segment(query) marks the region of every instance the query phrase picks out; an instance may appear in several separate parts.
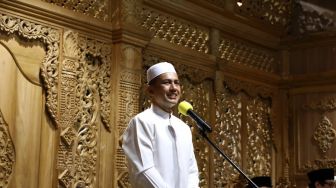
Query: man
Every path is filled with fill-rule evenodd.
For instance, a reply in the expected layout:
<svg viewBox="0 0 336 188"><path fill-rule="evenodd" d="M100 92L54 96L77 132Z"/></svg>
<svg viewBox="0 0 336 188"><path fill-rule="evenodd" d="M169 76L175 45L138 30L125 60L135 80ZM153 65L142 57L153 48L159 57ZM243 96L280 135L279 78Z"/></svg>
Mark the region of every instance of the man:
<svg viewBox="0 0 336 188"><path fill-rule="evenodd" d="M251 179L259 188L270 188L272 187L271 178L272 177L266 176L258 176ZM249 188L254 188L252 184L248 183L250 184L246 187Z"/></svg>
<svg viewBox="0 0 336 188"><path fill-rule="evenodd" d="M326 168L324 169L320 169L311 171L308 173L307 174L308 177L310 182L308 186L310 187L308 188L335 188L336 186L334 174L334 169L332 168Z"/></svg>
<svg viewBox="0 0 336 188"><path fill-rule="evenodd" d="M127 158L129 166L130 183L135 188L197 188L199 183L198 174L198 169L193 149L191 128L178 118L172 114L173 107L178 103L181 94L181 90L178 76L172 64L165 62L161 62L150 67L147 71L147 91L151 100L151 107L133 117L123 135L123 142L122 147Z"/></svg>

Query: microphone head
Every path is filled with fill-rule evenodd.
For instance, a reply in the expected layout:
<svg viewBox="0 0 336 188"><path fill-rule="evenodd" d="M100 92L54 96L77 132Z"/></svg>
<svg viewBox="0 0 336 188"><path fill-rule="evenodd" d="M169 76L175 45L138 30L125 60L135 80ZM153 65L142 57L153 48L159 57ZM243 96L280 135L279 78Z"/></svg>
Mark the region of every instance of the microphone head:
<svg viewBox="0 0 336 188"><path fill-rule="evenodd" d="M178 108L179 113L183 114L183 115L187 116L187 111L189 110L193 110L193 108L191 104L186 101L183 101L179 103Z"/></svg>

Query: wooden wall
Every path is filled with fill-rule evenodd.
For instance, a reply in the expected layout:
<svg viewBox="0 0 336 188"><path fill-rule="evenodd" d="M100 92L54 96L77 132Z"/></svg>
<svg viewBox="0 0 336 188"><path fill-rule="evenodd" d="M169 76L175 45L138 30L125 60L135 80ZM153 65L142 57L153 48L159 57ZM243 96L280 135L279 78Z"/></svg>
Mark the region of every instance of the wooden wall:
<svg viewBox="0 0 336 188"><path fill-rule="evenodd" d="M291 1L269 1L257 10L249 8L258 6L257 2L249 1L240 9L233 1L183 0L172 1L146 0L97 0L91 1L21 0L15 1L5 0L0 2L0 123L1 141L0 168L3 173L0 177L0 187L129 187L126 161L120 145L120 138L131 117L150 105L143 91L145 69L158 61L170 61L176 66L182 85L182 98L192 103L195 110L215 129L209 136L248 176L271 175L275 187L304 187L307 183L305 172L318 167L335 167L335 155L334 142L335 134L334 115L335 77L333 73L334 46L330 37L320 36L283 40L289 16L281 10L289 10ZM196 155L200 171L200 187L243 187L246 181L238 172L203 140L192 120L187 117L180 117L192 126Z"/></svg>
<svg viewBox="0 0 336 188"><path fill-rule="evenodd" d="M309 40L304 38L289 45L290 53L289 57L290 61L289 71L291 76L285 83L289 88L289 98L290 102L289 109L290 113L289 117L290 143L294 144L290 147L292 162L291 167L293 175L297 180L298 187L303 187L307 181L306 172L312 169L323 168L335 168L335 164L336 154L334 145L336 136L335 123L335 64L334 66L335 55L333 52L335 47L334 42L334 37L327 32L322 34L310 36Z"/></svg>

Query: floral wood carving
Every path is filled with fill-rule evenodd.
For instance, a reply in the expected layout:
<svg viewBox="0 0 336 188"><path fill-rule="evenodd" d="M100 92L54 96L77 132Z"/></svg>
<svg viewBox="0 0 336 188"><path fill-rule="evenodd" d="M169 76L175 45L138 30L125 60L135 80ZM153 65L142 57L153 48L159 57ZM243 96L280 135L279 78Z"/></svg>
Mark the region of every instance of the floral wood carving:
<svg viewBox="0 0 336 188"><path fill-rule="evenodd" d="M111 50L110 46L102 42L82 36L72 31L66 31L64 34L64 61L62 62L61 83L60 114L61 141L59 147L57 164L59 172L58 180L61 187L94 187L97 182L97 172L99 141L99 116L105 128L110 132L110 122L109 118L110 110L110 95L111 89L110 76L110 56Z"/></svg>
<svg viewBox="0 0 336 188"><path fill-rule="evenodd" d="M269 98L262 98L257 92L253 92L253 96L245 94L250 92L243 92L246 91L244 87L252 87L253 84L249 84L232 79L228 80L226 76L222 88L216 91L216 122L214 130L215 139L219 146L229 153L230 157L239 164L245 163L245 170L252 176L270 175L272 167L271 165L272 159L272 146L274 135L271 122L270 123L271 107ZM224 187L226 182L231 182L230 177L237 176L237 172L232 170L221 158L215 159L213 163L223 171L216 171L217 177L214 181L216 187ZM236 88L231 89L232 85ZM246 159L246 162L241 161ZM225 175L230 174L230 176Z"/></svg>
<svg viewBox="0 0 336 188"><path fill-rule="evenodd" d="M305 172L307 172L315 169L328 168L335 168L336 164L336 159L317 159L313 161L309 161L303 166L304 167L300 169L300 171Z"/></svg>
<svg viewBox="0 0 336 188"><path fill-rule="evenodd" d="M223 83L225 88L227 88L235 93L239 93L240 91L244 91L245 93L251 97L256 97L260 96L262 98L267 98L271 100L274 96L274 90L265 86L261 85L258 85L246 82L232 78L226 76ZM276 122L277 117L278 118L276 114L272 113L269 114L270 118L270 122L271 124L275 122ZM276 130L271 127L271 133L270 131L272 142L275 143L274 138L275 133Z"/></svg>
<svg viewBox="0 0 336 188"><path fill-rule="evenodd" d="M294 15L293 20L296 20L296 23L291 26L291 29L294 34L305 34L317 32L325 31L329 30L335 26L335 22L332 14L328 13L325 14L319 10L314 9L308 2L302 1L296 1L298 2L294 2L294 9L293 11L297 13Z"/></svg>
<svg viewBox="0 0 336 188"><path fill-rule="evenodd" d="M13 171L13 166L15 162L15 151L11 136L10 135L7 123L5 121L2 113L0 108L0 187L7 187L8 183L9 183L9 179Z"/></svg>
<svg viewBox="0 0 336 188"><path fill-rule="evenodd" d="M242 121L241 123L242 115L242 95L236 95L230 92L226 89L216 92L216 122L214 126L214 140L222 150L224 150L229 157L238 164L242 161L242 149L241 145L242 141L242 137L239 133L242 127ZM214 183L215 187L224 187L229 182L233 180L231 179L238 176L237 171L233 169L231 165L222 157L219 155L215 155L213 158L216 178L214 178Z"/></svg>
<svg viewBox="0 0 336 188"><path fill-rule="evenodd" d="M228 4L232 2L234 4L235 12L241 15L253 18L265 23L275 25L280 25L285 26L290 21L291 5L292 0L285 0L287 1L279 0L243 0L243 6L239 7L236 2L239 0L226 1L220 0L203 0L220 8L225 9L229 6Z"/></svg>
<svg viewBox="0 0 336 188"><path fill-rule="evenodd" d="M18 18L4 14L0 14L0 30L4 31L10 34L16 33L24 38L32 40L39 40L43 42L46 46L46 55L42 63L40 74L44 83L44 87L46 90L46 102L47 110L50 115L52 120L58 125L57 109L58 89L58 66L60 35L60 31L49 27L37 24Z"/></svg>
<svg viewBox="0 0 336 188"><path fill-rule="evenodd" d="M212 90L212 84L210 80L203 80L202 82L198 83L191 82L186 73L182 73L181 70L179 77L182 89L181 99L185 99L193 105L197 112L201 116L205 118L205 121L209 122L210 116L209 114L210 110L209 108L210 104L210 93ZM189 117L183 116L179 117L190 126L192 131L193 135L194 150L197 151L195 155L196 155L198 166L200 170L199 171L200 187L206 187L209 183L209 173L210 167L209 163L210 159L209 147L204 141L200 135L197 126L194 121L192 121ZM176 68L180 71L181 69Z"/></svg>
<svg viewBox="0 0 336 188"><path fill-rule="evenodd" d="M257 97L252 99L248 99L246 107L246 115L247 135L248 143L246 147L248 152L247 165L248 163L247 172L250 174L271 176L272 162L272 143L272 139L273 133L271 124L269 120L270 114L270 101Z"/></svg>
<svg viewBox="0 0 336 188"><path fill-rule="evenodd" d="M96 40L91 39L86 37L80 37L78 44L81 52L90 63L88 65L86 69L92 72L92 74L87 76L97 79L94 81L96 82L94 86L97 90L100 98L100 107L102 120L106 128L110 131L110 113L111 101L110 97L111 89L111 47L109 44ZM83 73L83 70L78 72ZM81 78L81 76L78 77Z"/></svg>
<svg viewBox="0 0 336 188"><path fill-rule="evenodd" d="M303 106L304 109L315 110L317 110L323 112L332 111L336 109L336 99L331 97L326 97L319 101L311 101L310 103Z"/></svg>
<svg viewBox="0 0 336 188"><path fill-rule="evenodd" d="M245 0L243 3L244 6L235 6L235 11L240 14L246 16L254 18L266 23L268 23L274 25L286 26L289 23L292 5L292 0L285 0L287 1L279 0Z"/></svg>
<svg viewBox="0 0 336 188"><path fill-rule="evenodd" d="M336 137L336 130L332 128L334 127L333 126L329 119L325 116L323 116L322 119L316 128L314 132L313 138L318 144L319 149L321 150L324 155L331 147Z"/></svg>

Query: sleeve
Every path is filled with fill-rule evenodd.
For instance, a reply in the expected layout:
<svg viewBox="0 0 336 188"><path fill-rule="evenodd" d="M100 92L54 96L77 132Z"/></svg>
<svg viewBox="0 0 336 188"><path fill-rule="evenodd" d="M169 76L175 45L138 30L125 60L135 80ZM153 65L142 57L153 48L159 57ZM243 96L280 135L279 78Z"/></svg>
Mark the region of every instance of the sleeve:
<svg viewBox="0 0 336 188"><path fill-rule="evenodd" d="M151 130L147 124L137 118L133 118L129 124L128 127L123 135L122 139L123 139L122 147L126 156L133 167L135 167L135 174L137 180L143 184L143 187L154 188L158 188L167 187L159 172L155 169L153 155L153 147L152 140L153 130Z"/></svg>
<svg viewBox="0 0 336 188"><path fill-rule="evenodd" d="M189 184L188 185L189 188L199 188L199 173L197 163L194 152L194 149L192 141L191 142L191 149L190 153L191 155L190 159L188 180Z"/></svg>
<svg viewBox="0 0 336 188"><path fill-rule="evenodd" d="M145 181L146 183L144 187L149 188L168 188L164 181L156 169L154 167L147 170L140 174L144 179L144 183Z"/></svg>

